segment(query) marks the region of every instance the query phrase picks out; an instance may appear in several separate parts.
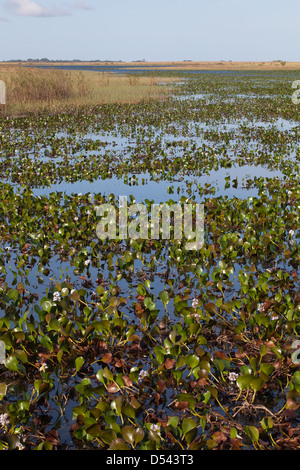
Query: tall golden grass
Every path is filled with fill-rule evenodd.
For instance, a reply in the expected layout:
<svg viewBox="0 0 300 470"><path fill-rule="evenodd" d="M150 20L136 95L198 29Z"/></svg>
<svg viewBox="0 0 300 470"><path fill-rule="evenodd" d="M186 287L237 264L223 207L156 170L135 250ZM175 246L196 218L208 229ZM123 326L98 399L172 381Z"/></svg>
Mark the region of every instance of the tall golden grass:
<svg viewBox="0 0 300 470"><path fill-rule="evenodd" d="M0 65L0 79L6 83L6 115L24 115L33 113L38 114L42 112L59 112L107 103L120 102L136 102L147 99L157 99L162 98L170 92L170 86L159 86L158 82L165 80L172 83L172 79L163 79L152 76L142 77L130 75L116 75L105 72L83 71L31 68L19 66Z"/></svg>

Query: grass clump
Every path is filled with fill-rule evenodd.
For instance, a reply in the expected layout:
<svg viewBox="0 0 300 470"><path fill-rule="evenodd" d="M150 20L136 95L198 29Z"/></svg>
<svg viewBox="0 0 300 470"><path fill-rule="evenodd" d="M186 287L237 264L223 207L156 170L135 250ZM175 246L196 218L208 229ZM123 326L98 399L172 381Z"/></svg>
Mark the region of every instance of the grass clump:
<svg viewBox="0 0 300 470"><path fill-rule="evenodd" d="M153 76L140 77L136 76L114 75L104 72L68 70L47 69L0 65L0 79L6 83L6 100L7 104L4 111L8 116L15 115L38 114L42 112L50 112L54 113L73 110L100 104L115 103L134 103L143 100L162 98L170 92L170 87L159 87L158 78Z"/></svg>

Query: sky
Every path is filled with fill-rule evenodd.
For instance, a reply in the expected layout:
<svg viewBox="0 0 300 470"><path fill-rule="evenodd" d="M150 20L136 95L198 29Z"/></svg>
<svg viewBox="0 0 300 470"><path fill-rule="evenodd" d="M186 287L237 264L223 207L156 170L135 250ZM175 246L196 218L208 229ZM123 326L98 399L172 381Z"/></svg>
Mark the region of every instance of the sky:
<svg viewBox="0 0 300 470"><path fill-rule="evenodd" d="M183 60L210 61L228 60L237 61L270 61L275 60L300 61L300 0L294 0L107 0L0 0L0 60L22 60L47 58L51 60L113 60L132 61L136 60L157 61L179 61Z"/></svg>

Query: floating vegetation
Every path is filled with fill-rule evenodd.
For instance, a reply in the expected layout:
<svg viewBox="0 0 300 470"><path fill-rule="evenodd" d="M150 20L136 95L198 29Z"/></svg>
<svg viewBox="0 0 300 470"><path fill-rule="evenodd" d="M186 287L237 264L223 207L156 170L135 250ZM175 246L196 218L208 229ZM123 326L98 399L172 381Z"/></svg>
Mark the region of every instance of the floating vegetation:
<svg viewBox="0 0 300 470"><path fill-rule="evenodd" d="M295 77L293 72L251 72L229 75L175 73L180 80L169 99L96 105L82 112L5 117L0 120L0 188L0 341L5 345L6 359L0 366L0 449L95 449L125 450L299 449L299 414L300 370L296 348L300 330L300 259L299 108L291 102L291 84ZM203 203L205 210L204 246L195 252L186 250L187 240L139 239L99 240L96 235L98 206L105 203L118 204L119 196L126 196L133 202L143 203L150 210L153 203Z"/></svg>

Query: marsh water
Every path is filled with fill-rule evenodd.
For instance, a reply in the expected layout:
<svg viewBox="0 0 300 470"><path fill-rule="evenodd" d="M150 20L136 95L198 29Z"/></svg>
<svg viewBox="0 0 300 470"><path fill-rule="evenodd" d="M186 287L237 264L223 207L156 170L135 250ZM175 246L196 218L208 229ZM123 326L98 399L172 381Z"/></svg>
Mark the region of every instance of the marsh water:
<svg viewBox="0 0 300 470"><path fill-rule="evenodd" d="M8 412L14 425L20 427L23 445L28 448L53 446L57 448L123 448L127 445L147 450L158 448L223 448L240 447L234 433L238 431L245 446L273 448L274 439L286 446L285 434L281 432L282 408L298 398L299 378L288 358L288 343L299 334L298 281L298 227L300 135L299 110L292 105L290 93L295 73L221 72L176 72L178 82L167 100L132 104L101 105L90 114L13 118L1 121L1 299L0 330L8 349L10 370L1 372L1 390L6 389L0 410ZM95 207L104 202L118 203L120 196L146 204L184 202L203 203L205 207L205 245L198 253L187 253L184 241L138 240L97 240ZM255 432L270 414L277 424L273 429L270 421L259 445ZM231 383L231 372L240 377L239 382ZM124 74L124 68L116 67L108 71ZM288 414L293 426L297 426L297 417ZM96 72L108 70L105 66L91 68ZM153 432L153 424L159 426L160 433Z"/></svg>

